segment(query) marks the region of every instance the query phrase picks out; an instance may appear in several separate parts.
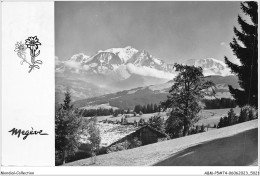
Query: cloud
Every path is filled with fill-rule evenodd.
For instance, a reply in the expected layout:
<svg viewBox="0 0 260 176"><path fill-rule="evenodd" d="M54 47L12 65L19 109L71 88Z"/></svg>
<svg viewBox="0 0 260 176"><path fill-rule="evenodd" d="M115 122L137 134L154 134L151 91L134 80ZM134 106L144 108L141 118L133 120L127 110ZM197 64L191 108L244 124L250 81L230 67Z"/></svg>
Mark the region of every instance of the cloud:
<svg viewBox="0 0 260 176"><path fill-rule="evenodd" d="M87 65L83 65L83 69L87 71L88 70L91 68Z"/></svg>
<svg viewBox="0 0 260 176"><path fill-rule="evenodd" d="M59 59L56 55L55 58L55 65L57 66L63 63L61 62L63 61L59 60Z"/></svg>
<svg viewBox="0 0 260 176"><path fill-rule="evenodd" d="M85 65L81 66L83 65L79 62L77 62L73 60L63 61L59 60L59 58L57 57L55 57L55 65L58 66L64 64L64 66L71 69L72 68L73 70L74 68L77 73L81 70L83 70L87 71L91 68L87 65Z"/></svg>
<svg viewBox="0 0 260 176"><path fill-rule="evenodd" d="M76 59L79 57L83 57L83 59L87 59L90 57L88 56L87 56L82 53L75 55L71 57L72 58L66 61L60 60L56 55L55 58L55 66L58 66L63 65L68 68L71 68L76 70L76 72L79 72L81 70L86 70L86 71L90 69L91 68L87 65L81 65L83 64Z"/></svg>
<svg viewBox="0 0 260 176"><path fill-rule="evenodd" d="M81 63L73 61L74 60L67 60L69 61L65 61L64 64L65 66L69 68L80 69L82 68Z"/></svg>
<svg viewBox="0 0 260 176"><path fill-rule="evenodd" d="M220 45L225 47L228 48L229 48L229 45L227 43L223 42L221 42Z"/></svg>
<svg viewBox="0 0 260 176"><path fill-rule="evenodd" d="M138 67L130 63L128 64L127 65L127 70L131 73L132 73L144 76L149 76L153 77L166 79L170 80L174 78L175 74L162 71L161 71L151 68L143 66L145 67Z"/></svg>

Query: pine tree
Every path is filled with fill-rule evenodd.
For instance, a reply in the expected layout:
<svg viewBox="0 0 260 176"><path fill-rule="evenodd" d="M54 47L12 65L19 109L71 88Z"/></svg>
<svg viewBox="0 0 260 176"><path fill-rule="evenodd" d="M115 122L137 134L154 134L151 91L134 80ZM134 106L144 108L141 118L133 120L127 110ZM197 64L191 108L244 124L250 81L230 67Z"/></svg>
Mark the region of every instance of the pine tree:
<svg viewBox="0 0 260 176"><path fill-rule="evenodd" d="M62 107L64 110L68 110L73 108L73 105L71 103L71 93L68 89L65 93L64 103L63 103Z"/></svg>
<svg viewBox="0 0 260 176"><path fill-rule="evenodd" d="M226 115L223 119L223 127L225 127L229 126L229 124L228 117Z"/></svg>
<svg viewBox="0 0 260 176"><path fill-rule="evenodd" d="M111 107L109 110L109 115L112 115L113 113L113 109Z"/></svg>
<svg viewBox="0 0 260 176"><path fill-rule="evenodd" d="M222 128L224 124L223 123L223 118L221 117L219 122L217 128Z"/></svg>
<svg viewBox="0 0 260 176"><path fill-rule="evenodd" d="M247 116L247 112L242 108L241 108L239 117L238 122L241 123L246 121L247 119L246 120Z"/></svg>
<svg viewBox="0 0 260 176"><path fill-rule="evenodd" d="M82 116L79 110L75 108L71 104L71 95L69 91L68 90L65 94L65 96L64 103L56 110L55 115L55 148L57 151L61 151L63 155L62 158L63 163L65 163L66 157L71 154L74 154L77 150L80 143L79 142L82 135L85 135L85 130L87 123L82 117Z"/></svg>
<svg viewBox="0 0 260 176"><path fill-rule="evenodd" d="M147 104L146 109L146 113L151 113L151 109L150 104Z"/></svg>
<svg viewBox="0 0 260 176"><path fill-rule="evenodd" d="M162 108L160 104L158 107L158 112L162 112L161 111Z"/></svg>
<svg viewBox="0 0 260 176"><path fill-rule="evenodd" d="M152 104L151 103L150 108L151 113L154 113L154 105Z"/></svg>
<svg viewBox="0 0 260 176"><path fill-rule="evenodd" d="M230 109L229 113L228 111L228 125L233 125L237 123L238 121L237 117L233 109Z"/></svg>
<svg viewBox="0 0 260 176"><path fill-rule="evenodd" d="M241 3L241 8L244 13L250 17L251 22L245 22L239 14L238 18L238 22L241 28L240 32L235 26L234 31L236 38L234 37L232 43L231 41L230 46L234 53L240 61L241 66L238 65L229 61L225 55L225 61L227 65L231 68L232 72L238 76L240 87L244 90L236 89L229 85L229 89L231 93L236 100L238 105L241 106L248 104L258 107L258 30L258 6L256 1L248 1Z"/></svg>
<svg viewBox="0 0 260 176"><path fill-rule="evenodd" d="M158 112L158 108L157 104L154 104L154 112Z"/></svg>
<svg viewBox="0 0 260 176"><path fill-rule="evenodd" d="M252 110L250 110L248 116L248 120L253 120L254 119L254 115Z"/></svg>
<svg viewBox="0 0 260 176"><path fill-rule="evenodd" d="M242 107L240 113L238 122L240 123L243 122L250 120L258 118L257 117L257 109L256 109L253 107L249 105L246 105Z"/></svg>
<svg viewBox="0 0 260 176"><path fill-rule="evenodd" d="M134 109L134 110L136 113L140 113L141 109L141 106L140 105L136 105Z"/></svg>
<svg viewBox="0 0 260 176"><path fill-rule="evenodd" d="M120 112L119 108L118 110L117 108L114 112L113 116L116 117L117 117Z"/></svg>
<svg viewBox="0 0 260 176"><path fill-rule="evenodd" d="M143 105L142 110L142 111L145 115L147 113L147 109L145 105Z"/></svg>
<svg viewBox="0 0 260 176"><path fill-rule="evenodd" d="M120 113L121 115L125 114L125 113L124 109L120 109Z"/></svg>

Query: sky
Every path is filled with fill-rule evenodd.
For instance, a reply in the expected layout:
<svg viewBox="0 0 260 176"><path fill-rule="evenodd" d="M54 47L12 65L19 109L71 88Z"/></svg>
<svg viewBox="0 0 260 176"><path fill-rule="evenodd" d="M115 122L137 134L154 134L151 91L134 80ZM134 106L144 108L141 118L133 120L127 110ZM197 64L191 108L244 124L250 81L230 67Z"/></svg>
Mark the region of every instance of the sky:
<svg viewBox="0 0 260 176"><path fill-rule="evenodd" d="M240 2L236 1L220 2L195 1L191 2L107 2L94 1L84 2L75 2L55 1L55 44L56 56L62 60L67 60L73 55L79 53L83 53L90 56L95 54L97 51L111 48L131 46L139 50L145 50L154 56L162 59L168 63L180 62L191 59L216 58L214 59L224 60L224 56L228 56L233 62L237 62L229 46L233 36L233 27L238 26L237 21L238 14L242 14L240 8Z"/></svg>

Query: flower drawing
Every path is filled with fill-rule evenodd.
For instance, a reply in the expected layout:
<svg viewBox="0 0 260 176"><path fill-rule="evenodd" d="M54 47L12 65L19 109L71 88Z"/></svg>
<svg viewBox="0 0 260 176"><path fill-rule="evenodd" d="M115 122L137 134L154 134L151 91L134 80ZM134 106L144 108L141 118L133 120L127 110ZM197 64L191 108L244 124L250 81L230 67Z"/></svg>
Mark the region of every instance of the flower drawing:
<svg viewBox="0 0 260 176"><path fill-rule="evenodd" d="M32 51L36 51L38 49L38 45L41 45L41 43L40 43L38 38L36 37L38 36L33 36L35 37L27 37L29 38L25 40L25 43L30 50Z"/></svg>
<svg viewBox="0 0 260 176"><path fill-rule="evenodd" d="M15 45L15 50L13 51L17 52L18 57L22 58L21 59L21 63L20 61L21 66L24 62L28 62L26 59L26 49L27 49L26 45L22 43L22 40L21 42L17 42Z"/></svg>
<svg viewBox="0 0 260 176"><path fill-rule="evenodd" d="M33 36L35 37L27 37L29 38L25 40L25 44L21 42L17 42L15 45L15 50L13 51L17 52L18 57L20 57L22 59L20 63L21 63L21 66L24 62L27 63L29 66L29 74L33 69L37 68L38 69L41 67L38 65L43 63L41 62L43 61L34 59L40 54L40 49L39 51L38 48L38 46L41 45L37 36ZM26 58L26 53L27 47L30 51L31 61L30 63ZM37 54L35 54L37 50L38 50L38 51Z"/></svg>
<svg viewBox="0 0 260 176"><path fill-rule="evenodd" d="M14 51L18 53L25 54L25 50L27 49L26 45L22 43L22 40L21 42L17 42L15 45L15 50Z"/></svg>

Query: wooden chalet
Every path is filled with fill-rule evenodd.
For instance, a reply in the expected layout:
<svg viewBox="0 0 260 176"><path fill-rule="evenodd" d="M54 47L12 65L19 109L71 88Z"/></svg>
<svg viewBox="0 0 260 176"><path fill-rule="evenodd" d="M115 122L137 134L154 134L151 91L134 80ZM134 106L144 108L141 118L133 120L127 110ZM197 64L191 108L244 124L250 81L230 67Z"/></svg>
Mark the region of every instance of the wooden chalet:
<svg viewBox="0 0 260 176"><path fill-rule="evenodd" d="M134 138L138 138L142 143L142 145L145 145L154 143L158 142L158 139L163 138L169 137L164 133L148 125L146 125L141 127L136 129L136 130L129 134L121 138L115 142L109 145L108 147L115 145L115 144L124 142L128 140L129 141L133 140Z"/></svg>

